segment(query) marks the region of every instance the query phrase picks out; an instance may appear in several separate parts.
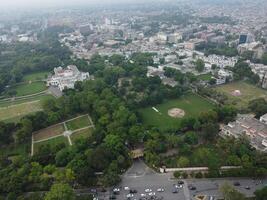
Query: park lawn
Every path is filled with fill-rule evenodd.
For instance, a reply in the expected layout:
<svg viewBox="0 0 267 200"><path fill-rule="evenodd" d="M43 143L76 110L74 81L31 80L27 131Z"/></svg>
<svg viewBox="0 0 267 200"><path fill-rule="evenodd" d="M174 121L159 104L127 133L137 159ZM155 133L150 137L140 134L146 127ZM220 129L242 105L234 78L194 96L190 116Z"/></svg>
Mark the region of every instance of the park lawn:
<svg viewBox="0 0 267 200"><path fill-rule="evenodd" d="M10 121L11 120L12 122L12 119L17 120L23 116L34 112L41 111L42 109L41 101L39 100L35 100L37 101L32 101L24 103L8 106L4 107L0 107L0 121L6 120Z"/></svg>
<svg viewBox="0 0 267 200"><path fill-rule="evenodd" d="M48 139L48 138L58 136L63 134L65 130L63 124L58 124L51 126L44 129L38 131L33 134L33 137L35 142L38 141Z"/></svg>
<svg viewBox="0 0 267 200"><path fill-rule="evenodd" d="M243 81L237 81L239 82L234 82L216 87L215 86L215 90L226 95L229 99L227 103L228 104L234 105L235 107L239 109L246 108L251 100L259 98L263 98L267 100L267 90L262 89L255 86L251 84L247 83ZM236 90L240 90L241 94L240 96L233 96L231 93Z"/></svg>
<svg viewBox="0 0 267 200"><path fill-rule="evenodd" d="M92 135L92 131L95 129L92 128L88 128L81 130L73 133L70 137L73 142L76 143L74 142L81 138L85 138L85 139L90 137Z"/></svg>
<svg viewBox="0 0 267 200"><path fill-rule="evenodd" d="M206 74L204 74L197 76L198 79L204 81L210 81L212 78L212 74L210 73Z"/></svg>
<svg viewBox="0 0 267 200"><path fill-rule="evenodd" d="M18 122L23 116L34 113L35 112L43 110L42 105L43 101L54 98L53 96L49 95L41 95L39 96L34 97L18 100L0 101L0 121L9 122Z"/></svg>
<svg viewBox="0 0 267 200"><path fill-rule="evenodd" d="M66 122L67 129L72 131L83 128L89 126L91 126L92 125L88 117L88 115L86 115Z"/></svg>
<svg viewBox="0 0 267 200"><path fill-rule="evenodd" d="M27 83L18 85L13 87L11 87L11 89L16 91L16 96L24 96L33 94L41 92L46 90L46 86L45 83L40 81L40 82Z"/></svg>
<svg viewBox="0 0 267 200"><path fill-rule="evenodd" d="M25 82L34 81L38 81L46 79L49 73L48 71L44 71L42 72L37 72L28 74L23 77L23 81Z"/></svg>
<svg viewBox="0 0 267 200"><path fill-rule="evenodd" d="M140 114L143 121L144 125L157 127L158 128L162 130L174 129L178 129L180 127L180 123L181 119L175 118L170 117L168 114L168 110L172 108L179 108L184 110L185 114L184 118L187 117L197 117L201 112L211 110L215 106L207 100L194 94L188 94L184 96L177 99L165 101L161 104L153 106L159 110L160 114L152 109L152 106L142 109L139 110L139 114Z"/></svg>
<svg viewBox="0 0 267 200"><path fill-rule="evenodd" d="M5 107L13 105L17 105L23 103L34 101L40 100L42 102L48 99L53 99L55 98L51 95L41 94L39 95L33 96L21 99L7 100L8 101L2 100L0 100L0 108L3 107Z"/></svg>
<svg viewBox="0 0 267 200"><path fill-rule="evenodd" d="M62 135L63 136L61 136L54 138L44 141L36 143L34 143L34 153L38 152L38 150L41 146L46 145L50 145L51 147L55 147L54 146L62 144L62 143L66 145L67 147L69 144L67 137L66 137Z"/></svg>

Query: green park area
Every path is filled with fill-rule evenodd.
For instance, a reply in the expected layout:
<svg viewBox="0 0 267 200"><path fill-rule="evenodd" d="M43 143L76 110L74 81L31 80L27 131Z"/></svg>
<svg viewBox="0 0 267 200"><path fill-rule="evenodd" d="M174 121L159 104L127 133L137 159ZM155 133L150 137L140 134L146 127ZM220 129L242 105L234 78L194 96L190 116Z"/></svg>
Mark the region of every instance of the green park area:
<svg viewBox="0 0 267 200"><path fill-rule="evenodd" d="M92 134L93 128L87 128L82 130L81 130L73 133L70 137L71 139L74 143L78 140L82 138L87 139L85 138L89 138Z"/></svg>
<svg viewBox="0 0 267 200"><path fill-rule="evenodd" d="M71 144L75 144L75 143L78 139L83 138L85 139L90 137L94 128L94 126L91 121L89 115L83 115L72 119L46 128L38 131L33 134L34 149L34 153L38 152L41 146L45 145L49 145L52 148L62 143L63 143L67 146ZM66 131L69 130L72 132L69 136L70 143L68 140L68 137L64 135L65 130Z"/></svg>
<svg viewBox="0 0 267 200"><path fill-rule="evenodd" d="M153 109L152 107L148 107L144 109L139 110L139 112L145 125L157 127L162 130L171 129L175 129L179 128L181 119L188 117L194 117L198 116L201 112L211 110L214 106L214 105L205 99L194 94L188 94L184 96L177 99L165 101L164 103L157 105L153 106L158 110L158 112ZM184 116L180 118L176 118L169 116L168 111L173 108L177 108L183 110L184 112Z"/></svg>
<svg viewBox="0 0 267 200"><path fill-rule="evenodd" d="M48 146L53 147L54 147L58 145L65 144L63 145L68 146L69 144L67 137L66 137L62 135L57 137L56 138L48 139L45 141L40 142L36 143L34 143L34 152L38 152L39 148L42 146L50 145Z"/></svg>
<svg viewBox="0 0 267 200"><path fill-rule="evenodd" d="M10 90L14 91L15 92L15 96L24 96L33 94L41 92L46 90L46 86L44 82L34 82L30 83L25 83L14 86L9 89Z"/></svg>
<svg viewBox="0 0 267 200"><path fill-rule="evenodd" d="M41 96L36 96L23 99L21 99L15 100L17 99L5 101L6 100L0 100L0 121L12 122L17 121L22 117L28 114L29 114L42 110L42 104L45 100L53 98L53 96L49 95L39 95Z"/></svg>
<svg viewBox="0 0 267 200"><path fill-rule="evenodd" d="M206 74L202 74L198 76L197 75L198 80L206 81L210 81L212 78L212 74L210 73Z"/></svg>
<svg viewBox="0 0 267 200"><path fill-rule="evenodd" d="M234 82L216 87L215 89L216 91L225 95L228 97L228 101L225 103L230 104L235 106L238 108L242 108L247 107L248 104L251 100L259 98L263 98L267 100L267 90L265 90L250 84L243 81L238 81L240 82Z"/></svg>
<svg viewBox="0 0 267 200"><path fill-rule="evenodd" d="M25 75L23 79L23 82L36 81L40 81L46 79L49 73L50 72L44 71L42 72L37 72Z"/></svg>
<svg viewBox="0 0 267 200"><path fill-rule="evenodd" d="M88 115L83 115L85 116L82 116L72 120L66 122L67 129L72 131L83 128L90 126L92 126L92 125L89 119Z"/></svg>

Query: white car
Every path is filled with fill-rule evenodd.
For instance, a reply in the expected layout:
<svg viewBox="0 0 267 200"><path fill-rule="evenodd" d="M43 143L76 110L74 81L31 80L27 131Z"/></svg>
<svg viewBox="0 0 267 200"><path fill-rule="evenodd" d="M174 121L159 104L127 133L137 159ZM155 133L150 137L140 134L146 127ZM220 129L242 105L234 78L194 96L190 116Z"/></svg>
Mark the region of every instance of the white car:
<svg viewBox="0 0 267 200"><path fill-rule="evenodd" d="M141 193L141 197L146 197L146 194Z"/></svg>
<svg viewBox="0 0 267 200"><path fill-rule="evenodd" d="M113 192L120 192L120 189L119 188L115 188L114 187Z"/></svg>
<svg viewBox="0 0 267 200"><path fill-rule="evenodd" d="M124 187L124 190L130 190L130 188L128 187Z"/></svg>
<svg viewBox="0 0 267 200"><path fill-rule="evenodd" d="M184 186L180 185L175 185L175 188L179 189L177 188L182 188Z"/></svg>
<svg viewBox="0 0 267 200"><path fill-rule="evenodd" d="M152 189L145 189L146 194L147 193L152 192Z"/></svg>
<svg viewBox="0 0 267 200"><path fill-rule="evenodd" d="M151 196L155 196L155 192L151 192L147 195Z"/></svg>
<svg viewBox="0 0 267 200"><path fill-rule="evenodd" d="M135 195L131 194L127 194L126 197L129 198L133 197Z"/></svg>
<svg viewBox="0 0 267 200"><path fill-rule="evenodd" d="M164 192L164 189L163 188L159 188L158 187L157 192Z"/></svg>

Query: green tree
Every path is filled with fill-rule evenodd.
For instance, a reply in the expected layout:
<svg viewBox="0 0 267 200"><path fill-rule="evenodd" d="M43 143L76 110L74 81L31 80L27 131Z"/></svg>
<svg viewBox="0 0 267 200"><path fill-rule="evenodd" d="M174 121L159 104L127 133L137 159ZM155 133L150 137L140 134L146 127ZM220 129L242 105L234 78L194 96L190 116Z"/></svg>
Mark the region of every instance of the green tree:
<svg viewBox="0 0 267 200"><path fill-rule="evenodd" d="M261 189L256 190L254 193L256 197L256 200L267 200L267 186L266 186Z"/></svg>
<svg viewBox="0 0 267 200"><path fill-rule="evenodd" d="M245 195L241 193L231 186L228 184L227 183L223 184L220 188L220 190L223 196L224 200L245 200Z"/></svg>
<svg viewBox="0 0 267 200"><path fill-rule="evenodd" d="M50 190L45 196L44 200L75 200L76 198L73 189L67 184L55 183L57 184L52 185L51 189Z"/></svg>
<svg viewBox="0 0 267 200"><path fill-rule="evenodd" d="M182 156L178 159L178 163L177 161L179 167L188 167L190 162L188 158L183 156Z"/></svg>
<svg viewBox="0 0 267 200"><path fill-rule="evenodd" d="M203 60L202 59L198 59L195 63L195 67L198 72L203 72L204 70L205 64Z"/></svg>

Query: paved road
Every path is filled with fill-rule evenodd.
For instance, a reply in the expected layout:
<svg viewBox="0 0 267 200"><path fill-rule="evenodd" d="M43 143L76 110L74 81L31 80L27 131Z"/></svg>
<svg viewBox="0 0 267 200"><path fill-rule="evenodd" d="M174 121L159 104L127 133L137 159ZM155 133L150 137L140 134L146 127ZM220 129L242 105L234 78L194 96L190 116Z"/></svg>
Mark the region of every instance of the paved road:
<svg viewBox="0 0 267 200"><path fill-rule="evenodd" d="M261 182L257 181L248 178L240 179L194 179L184 180L184 184L183 188L179 188L177 193L172 193L175 184L177 184L177 180L171 179L173 173L160 174L155 172L151 169L146 166L141 160L137 160L133 165L122 177L122 182L115 188L120 188L120 195L117 195L117 200L126 200L129 193L129 191L123 189L128 186L131 189L138 190L134 197L130 198L132 200L140 200L141 194L145 194L149 196L144 190L148 188L155 192L157 197L163 197L164 200L193 200L195 195L199 194L217 197L220 197L219 187L225 182L232 184L237 181L242 185L235 188L248 196L252 196L254 191L262 187L267 184L267 179ZM99 199L109 199L112 189L105 193L99 193ZM196 190L189 190L187 185L192 185L196 187ZM163 188L165 192L157 192L157 188ZM250 190L245 189L246 186L250 186Z"/></svg>

